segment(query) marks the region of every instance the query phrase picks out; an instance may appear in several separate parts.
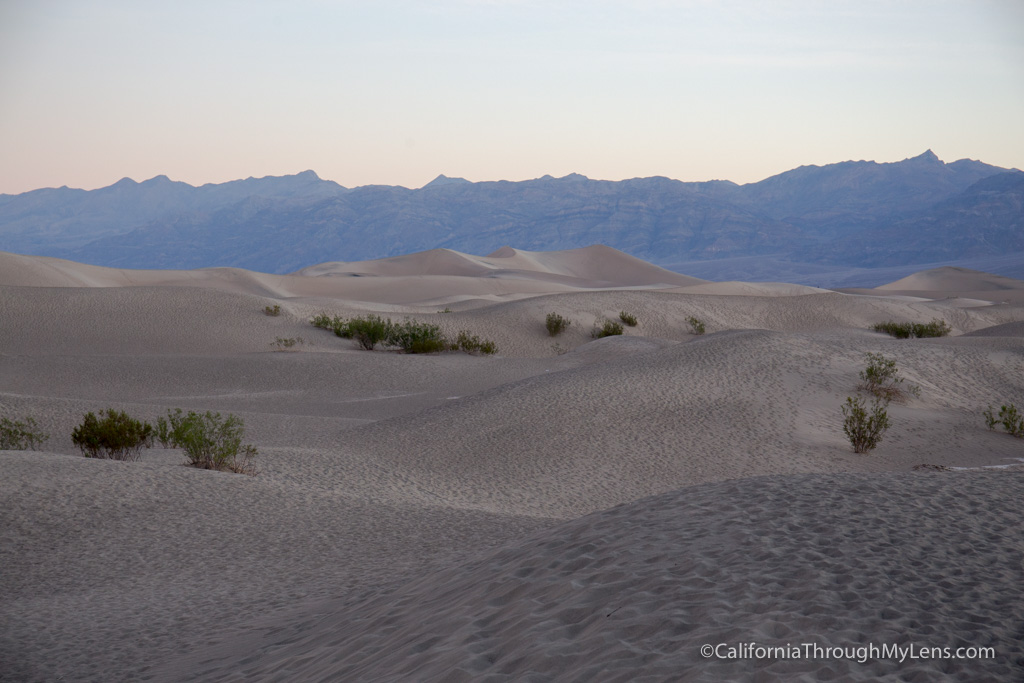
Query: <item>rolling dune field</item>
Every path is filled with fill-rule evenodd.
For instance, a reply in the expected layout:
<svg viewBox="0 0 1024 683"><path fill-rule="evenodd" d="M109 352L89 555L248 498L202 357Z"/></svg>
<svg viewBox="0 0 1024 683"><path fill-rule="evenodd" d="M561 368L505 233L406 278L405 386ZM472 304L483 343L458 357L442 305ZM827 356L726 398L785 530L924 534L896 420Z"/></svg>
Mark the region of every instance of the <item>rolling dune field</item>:
<svg viewBox="0 0 1024 683"><path fill-rule="evenodd" d="M220 268L189 271L116 271L48 258L0 254L0 418L34 417L50 438L39 451L0 451L0 681L406 681L1021 680L1024 670L1024 441L986 428L982 412L989 404L1024 403L1024 281L946 267L854 294L781 283L708 282L671 272L597 245L559 253L507 249L482 257L441 250L364 263L324 263L287 276ZM188 468L180 451L152 447L136 463L83 458L69 437L85 413L112 407L150 421L174 408L238 414L258 452L256 477ZM449 335L465 330L497 343L497 355L371 353L308 323L318 313L348 317L370 313L437 324ZM888 405L893 426L871 454L855 454L842 431L841 404L856 391L868 352L890 356L921 396ZM951 325L948 338L898 340L869 329L875 322L936 319ZM993 649L990 657L859 656L855 648L885 645ZM702 644L790 647L766 658L701 655ZM592 339L591 329L624 310L640 320L621 336ZM854 649L854 656L792 656L802 645ZM543 324L550 311L573 320L567 332L552 339ZM705 322L707 334L694 335L689 317ZM303 338L284 352L275 341Z"/></svg>

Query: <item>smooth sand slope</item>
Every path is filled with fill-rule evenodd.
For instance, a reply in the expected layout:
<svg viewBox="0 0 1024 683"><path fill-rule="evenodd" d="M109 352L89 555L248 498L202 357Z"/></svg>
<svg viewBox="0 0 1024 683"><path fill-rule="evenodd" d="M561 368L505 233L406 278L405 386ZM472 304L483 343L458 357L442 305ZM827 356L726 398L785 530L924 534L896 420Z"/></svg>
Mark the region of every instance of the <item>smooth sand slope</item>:
<svg viewBox="0 0 1024 683"><path fill-rule="evenodd" d="M237 666L245 649L259 646L258 641L241 642L223 670L210 661L202 676L234 675L237 680L456 681L496 680L707 681L736 680L1018 680L1022 665L1020 564L1024 558L1024 507L1020 499L1021 474L976 472L951 474L811 475L744 479L693 487L630 503L546 529L502 549L415 580L386 595L296 623L272 655ZM992 647L996 654L968 660L921 658L920 648ZM785 648L767 660L728 658L728 648L744 644ZM868 654L870 645L916 645L915 655L881 656ZM719 648L721 659L701 655L703 644ZM842 652L826 658L826 647Z"/></svg>
<svg viewBox="0 0 1024 683"><path fill-rule="evenodd" d="M948 266L919 272L885 285L877 287L873 290L853 289L843 291L858 293L878 293L884 295L905 295L932 299L949 298L973 299L980 301L1024 305L1024 291L1020 280L965 268Z"/></svg>
<svg viewBox="0 0 1024 683"><path fill-rule="evenodd" d="M1024 636L1020 471L913 472L914 465L1007 466L1024 459L1024 442L986 429L980 413L989 403L1024 402L1024 307L948 297L951 285L985 292L984 278L932 282L941 294L856 296L782 284L706 283L670 273L604 247L545 254L505 249L483 258L441 250L363 264L326 264L286 277L219 268L200 271L120 271L0 253L0 417L33 416L51 436L42 452L0 451L0 677L4 680L642 680L800 679L1013 680L1021 678ZM84 412L108 406L149 420L175 407L237 413L260 452L258 477L191 470L177 451L152 449L135 463L88 460L75 451L69 436ZM307 323L312 314L355 315L368 311L432 322L453 334L461 328L497 342L496 357L366 352ZM972 645L996 647L995 659L886 661L709 661L699 655L703 642ZM842 435L840 405L855 389L868 351L893 356L922 397L890 406L893 427L872 455L855 455ZM955 333L944 339L898 341L867 329L880 320L930 320L947 320ZM622 337L591 340L591 325L626 309L641 320ZM548 338L542 321L553 310L575 321L563 336ZM302 336L298 351L274 352L274 339ZM705 320L709 334L692 336L687 317Z"/></svg>

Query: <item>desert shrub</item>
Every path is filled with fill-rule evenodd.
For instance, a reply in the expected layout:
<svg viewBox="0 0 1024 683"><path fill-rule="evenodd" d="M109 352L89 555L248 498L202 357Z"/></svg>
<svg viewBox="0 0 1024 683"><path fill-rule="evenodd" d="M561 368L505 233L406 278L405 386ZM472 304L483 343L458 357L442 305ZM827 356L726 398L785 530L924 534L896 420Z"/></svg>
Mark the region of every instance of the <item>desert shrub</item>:
<svg viewBox="0 0 1024 683"><path fill-rule="evenodd" d="M1024 418L1018 410L1013 403L1006 405L1002 405L997 418L993 413L992 405L987 410L983 412L988 428L993 430L998 425L1002 425L1006 432L1018 438L1024 438Z"/></svg>
<svg viewBox="0 0 1024 683"><path fill-rule="evenodd" d="M154 427L153 438L160 443L163 448L179 447L175 440L175 430L184 417L180 408L173 411L168 411L168 417L158 417Z"/></svg>
<svg viewBox="0 0 1024 683"><path fill-rule="evenodd" d="M910 323L898 323L890 321L875 324L872 329L877 332L884 332L896 338L902 339L909 338L912 333L912 328Z"/></svg>
<svg viewBox="0 0 1024 683"><path fill-rule="evenodd" d="M27 417L23 420L17 420L13 421L5 417L0 419L0 450L36 450L36 446L48 440L49 435L37 430L36 421L31 417Z"/></svg>
<svg viewBox="0 0 1024 683"><path fill-rule="evenodd" d="M993 410L990 404L987 409L982 413L984 418L985 418L988 429L994 430L996 426L1000 423L999 419L994 416L992 410Z"/></svg>
<svg viewBox="0 0 1024 683"><path fill-rule="evenodd" d="M567 330L571 324L571 320L553 312L547 314L545 324L547 330L550 336L554 337Z"/></svg>
<svg viewBox="0 0 1024 683"><path fill-rule="evenodd" d="M460 331L455 340L451 345L451 350L460 350L469 354L478 353L484 355L494 355L497 351L496 344L490 340L481 340L477 335L472 335L467 331Z"/></svg>
<svg viewBox="0 0 1024 683"><path fill-rule="evenodd" d="M320 328L333 330L339 337L355 339L364 349L372 350L378 346L396 347L406 353L431 353L462 350L468 353L493 354L497 352L496 343L483 339L462 330L454 340L446 338L438 325L407 319L401 323L395 323L389 318L371 315L346 320L336 316L332 318L323 312L312 318L311 323ZM295 345L291 340L279 338L273 345L288 348ZM293 341L299 344L304 343L300 337Z"/></svg>
<svg viewBox="0 0 1024 683"><path fill-rule="evenodd" d="M338 336L344 338L351 338L352 334L348 326L348 321L340 316L329 316L325 313L319 313L311 319L311 324L318 328L332 331Z"/></svg>
<svg viewBox="0 0 1024 683"><path fill-rule="evenodd" d="M911 338L926 338L947 336L952 330L944 320L936 318L928 323L918 323L904 322L900 323L889 321L875 324L872 328L874 331L887 333L896 338L902 339Z"/></svg>
<svg viewBox="0 0 1024 683"><path fill-rule="evenodd" d="M439 310L438 313L441 314L450 313L452 312L451 308L446 306L443 310Z"/></svg>
<svg viewBox="0 0 1024 683"><path fill-rule="evenodd" d="M394 326L390 319L384 319L376 315L368 315L364 317L358 317L347 321L340 332L339 327L335 327L335 332L338 336L355 339L361 347L367 350L373 350L376 345L386 342L391 338Z"/></svg>
<svg viewBox="0 0 1024 683"><path fill-rule="evenodd" d="M705 334L706 328L704 322L695 317L691 316L687 318L687 322L690 324L693 335L701 335Z"/></svg>
<svg viewBox="0 0 1024 683"><path fill-rule="evenodd" d="M86 457L132 461L138 459L141 449L150 445L154 431L152 425L132 418L125 413L111 409L99 412L100 418L90 411L84 416L83 423L74 429L71 440L83 453Z"/></svg>
<svg viewBox="0 0 1024 683"><path fill-rule="evenodd" d="M848 438L856 453L866 453L874 449L881 440L883 434L891 425L886 410L888 402L880 399L874 399L869 411L861 397L848 397L842 409L844 420L843 430Z"/></svg>
<svg viewBox="0 0 1024 683"><path fill-rule="evenodd" d="M638 326L638 321L636 317L630 313L623 311L619 314L620 320L626 325L633 327Z"/></svg>
<svg viewBox="0 0 1024 683"><path fill-rule="evenodd" d="M223 419L219 412L215 413L208 411L202 414L190 411L186 414L178 409L169 412L167 418L162 417L157 419L156 437L165 447L170 446L184 450L190 466L205 469L251 474L256 474L251 461L257 454L257 449L248 443L243 446L244 420L232 414Z"/></svg>
<svg viewBox="0 0 1024 683"><path fill-rule="evenodd" d="M313 316L310 321L312 325L318 328L328 330L333 330L333 318L326 313L320 313Z"/></svg>
<svg viewBox="0 0 1024 683"><path fill-rule="evenodd" d="M447 350L450 346L442 334L439 326L407 319L402 324L394 324L389 319L383 322L388 332L382 341L389 345L396 346L406 353L433 353Z"/></svg>
<svg viewBox="0 0 1024 683"><path fill-rule="evenodd" d="M914 323L913 328L914 336L920 338L939 337L948 336L953 329L943 320L936 318L926 324Z"/></svg>
<svg viewBox="0 0 1024 683"><path fill-rule="evenodd" d="M268 316L275 317L279 316L281 312L281 307L277 303L272 306L266 306L264 309L264 313Z"/></svg>
<svg viewBox="0 0 1024 683"><path fill-rule="evenodd" d="M278 351L282 351L293 348L298 345L300 346L304 344L304 340L302 337L292 338L285 338L277 337L275 341L270 344L273 347Z"/></svg>
<svg viewBox="0 0 1024 683"><path fill-rule="evenodd" d="M624 331L623 325L619 322L610 320L605 320L600 326L596 323L591 335L594 338L601 338L611 336L622 335Z"/></svg>
<svg viewBox="0 0 1024 683"><path fill-rule="evenodd" d="M920 388L914 385L903 386L904 378L900 377L895 360L888 358L883 355L869 352L865 355L868 365L860 373L861 384L858 388L868 392L880 399L901 401L906 399L907 395L920 396Z"/></svg>

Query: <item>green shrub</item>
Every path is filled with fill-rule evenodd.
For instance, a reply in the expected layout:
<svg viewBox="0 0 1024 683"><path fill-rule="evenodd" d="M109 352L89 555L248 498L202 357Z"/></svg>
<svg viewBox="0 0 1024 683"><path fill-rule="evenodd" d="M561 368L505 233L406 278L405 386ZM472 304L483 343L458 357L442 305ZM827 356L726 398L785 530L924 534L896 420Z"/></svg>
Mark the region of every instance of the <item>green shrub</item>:
<svg viewBox="0 0 1024 683"><path fill-rule="evenodd" d="M277 337L275 341L269 344L278 351L283 351L298 346L304 345L304 340L302 337L292 338L285 338Z"/></svg>
<svg viewBox="0 0 1024 683"><path fill-rule="evenodd" d="M952 330L944 320L936 318L928 323L916 323L906 322L900 323L889 321L875 324L872 328L874 331L887 333L896 338L902 339L911 338L929 338L947 336Z"/></svg>
<svg viewBox="0 0 1024 683"><path fill-rule="evenodd" d="M162 417L157 419L156 437L165 447L170 446L184 450L190 466L205 469L251 474L256 474L251 461L259 453L251 444L241 444L244 433L244 420L232 414L223 419L219 413L208 412L202 414L190 411L186 414L177 409L169 412L167 418Z"/></svg>
<svg viewBox="0 0 1024 683"><path fill-rule="evenodd" d="M493 341L487 340L481 340L477 335L472 335L467 331L460 331L457 336L456 340L451 344L451 350L460 350L466 353L479 353L483 355L494 355L497 351L496 345Z"/></svg>
<svg viewBox="0 0 1024 683"><path fill-rule="evenodd" d="M704 323L696 317L691 316L687 318L687 322L690 324L693 335L701 335L705 334L706 329Z"/></svg>
<svg viewBox="0 0 1024 683"><path fill-rule="evenodd" d="M864 400L860 397L848 397L842 409L844 420L843 430L848 438L856 453L866 453L874 449L881 440L883 434L891 425L886 411L887 401L875 399L869 412L865 407Z"/></svg>
<svg viewBox="0 0 1024 683"><path fill-rule="evenodd" d="M1013 403L1006 405L1002 405L997 418L993 414L991 405L987 410L983 412L987 425L989 429L994 429L997 425L1001 424L1007 433L1018 438L1024 438L1024 418L1018 410Z"/></svg>
<svg viewBox="0 0 1024 683"><path fill-rule="evenodd" d="M338 337L355 339L362 348L372 350L378 346L395 347L406 353L431 353L460 350L470 353L493 354L498 351L494 341L480 339L466 331L461 331L455 340L446 339L438 325L407 319L401 323L395 323L389 318L383 318L377 315L368 315L347 320L336 316L332 318L324 312L311 318L312 325L320 328L333 330ZM273 345L288 349L295 344L287 343L292 340L278 338ZM293 342L304 343L300 337Z"/></svg>
<svg viewBox="0 0 1024 683"><path fill-rule="evenodd" d="M338 316L331 317L324 313L319 313L311 319L311 324L321 329L332 331L338 336L344 338L351 338L352 334L348 326L348 321Z"/></svg>
<svg viewBox="0 0 1024 683"><path fill-rule="evenodd" d="M902 339L909 338L912 333L912 327L910 323L898 323L890 321L889 322L879 323L873 326L873 330L877 332L884 332L896 338Z"/></svg>
<svg viewBox="0 0 1024 683"><path fill-rule="evenodd" d="M559 335L570 327L572 321L556 313L552 312L547 314L545 323L549 336L553 337Z"/></svg>
<svg viewBox="0 0 1024 683"><path fill-rule="evenodd" d="M601 338L611 336L622 335L624 331L623 325L617 321L605 320L602 324L598 325L596 323L591 335L594 338Z"/></svg>
<svg viewBox="0 0 1024 683"><path fill-rule="evenodd" d="M318 313L310 321L312 325L318 328L328 330L333 330L333 319L325 313Z"/></svg>
<svg viewBox="0 0 1024 683"><path fill-rule="evenodd" d="M268 316L275 317L279 316L281 312L281 307L277 303L272 306L266 306L264 309L264 313Z"/></svg>
<svg viewBox="0 0 1024 683"><path fill-rule="evenodd" d="M28 417L23 421L13 421L7 418L0 418L0 450L36 450L36 446L48 440L49 435L37 430L36 422L33 417Z"/></svg>
<svg viewBox="0 0 1024 683"><path fill-rule="evenodd" d="M339 327L335 327L335 332L338 336L355 339L360 346L367 350L373 350L376 345L387 342L392 336L394 326L390 319L384 319L376 315L366 315L368 316L351 319L344 324L339 332Z"/></svg>
<svg viewBox="0 0 1024 683"><path fill-rule="evenodd" d="M138 459L141 449L150 445L153 437L153 426L147 423L132 418L123 412L109 409L100 411L100 419L90 411L85 415L82 424L75 428L72 434L72 442L81 449L86 457L132 461Z"/></svg>
<svg viewBox="0 0 1024 683"><path fill-rule="evenodd" d="M993 414L991 405L989 405L987 409L983 413L983 417L985 418L988 429L993 430L1001 422Z"/></svg>
<svg viewBox="0 0 1024 683"><path fill-rule="evenodd" d="M637 318L633 315L625 311L621 311L619 316L620 320L625 324L631 327L637 326L638 322Z"/></svg>
<svg viewBox="0 0 1024 683"><path fill-rule="evenodd" d="M901 401L905 400L908 394L916 397L920 397L920 388L913 385L902 386L905 380L900 375L894 359L887 358L883 355L869 352L864 356L868 362L867 367L860 372L861 385L857 388L867 391L880 399Z"/></svg>
<svg viewBox="0 0 1024 683"><path fill-rule="evenodd" d="M402 324L392 324L389 318L384 324L389 332L383 340L387 345L396 346L406 353L434 353L447 350L450 346L442 334L439 326L407 319Z"/></svg>
<svg viewBox="0 0 1024 683"><path fill-rule="evenodd" d="M441 314L450 313L452 312L451 308L446 306L443 310L439 310L438 313Z"/></svg>

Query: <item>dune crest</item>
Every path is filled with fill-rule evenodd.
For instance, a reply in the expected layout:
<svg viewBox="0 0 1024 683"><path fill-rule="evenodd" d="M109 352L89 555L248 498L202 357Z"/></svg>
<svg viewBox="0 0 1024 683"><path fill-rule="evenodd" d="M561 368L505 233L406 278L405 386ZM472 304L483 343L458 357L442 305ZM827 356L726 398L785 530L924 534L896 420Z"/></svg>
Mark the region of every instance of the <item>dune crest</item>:
<svg viewBox="0 0 1024 683"><path fill-rule="evenodd" d="M234 268L210 268L194 270L129 270L93 266L47 257L24 256L0 252L0 285L35 287L194 287L273 297L321 297L390 304L415 304L434 305L474 298L494 300L561 292L616 288L644 288L665 289L699 284L703 281L663 269L611 248L599 245L559 252L528 252L506 248L486 258L443 249L362 262L329 262L308 267L289 275L275 275Z"/></svg>

